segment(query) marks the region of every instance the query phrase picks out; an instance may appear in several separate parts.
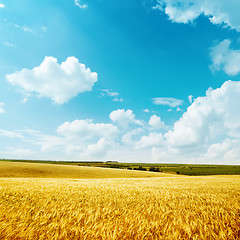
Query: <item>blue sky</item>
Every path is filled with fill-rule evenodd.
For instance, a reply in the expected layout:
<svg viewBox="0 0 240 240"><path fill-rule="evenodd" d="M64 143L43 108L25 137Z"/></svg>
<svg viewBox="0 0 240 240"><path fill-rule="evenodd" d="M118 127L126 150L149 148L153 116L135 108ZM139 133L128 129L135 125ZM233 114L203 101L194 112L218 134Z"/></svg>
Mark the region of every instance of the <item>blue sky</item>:
<svg viewBox="0 0 240 240"><path fill-rule="evenodd" d="M240 84L239 80L240 66L240 18L237 10L240 9L240 3L223 0L219 1L143 0L137 1L131 0L127 1L91 0L82 1L72 0L28 1L1 0L0 6L0 158L78 160L116 160L126 162L212 163L240 164Z"/></svg>

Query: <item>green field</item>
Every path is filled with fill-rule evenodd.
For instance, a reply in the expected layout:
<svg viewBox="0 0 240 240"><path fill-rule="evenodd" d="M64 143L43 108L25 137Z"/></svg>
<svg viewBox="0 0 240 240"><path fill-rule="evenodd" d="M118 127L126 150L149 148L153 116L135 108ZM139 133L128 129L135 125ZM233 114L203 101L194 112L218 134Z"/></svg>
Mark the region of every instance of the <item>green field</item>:
<svg viewBox="0 0 240 240"><path fill-rule="evenodd" d="M71 165L82 166L97 167L106 168L127 169L130 171L148 171L168 173L193 176L210 175L240 175L240 165L214 165L192 164L160 164L153 163L155 164L145 163L129 163L107 162L96 161L94 162L86 162L80 161L82 162L70 161L53 161L19 160L0 160L3 161L19 162L38 163L42 163L62 165Z"/></svg>

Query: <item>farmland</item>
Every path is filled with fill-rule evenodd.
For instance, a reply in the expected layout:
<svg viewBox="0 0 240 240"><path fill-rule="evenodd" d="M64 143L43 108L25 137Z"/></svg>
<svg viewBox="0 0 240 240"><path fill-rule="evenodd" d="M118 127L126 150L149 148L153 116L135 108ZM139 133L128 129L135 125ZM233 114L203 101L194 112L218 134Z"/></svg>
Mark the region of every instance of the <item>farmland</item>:
<svg viewBox="0 0 240 240"><path fill-rule="evenodd" d="M153 177L170 176L174 176L168 174L151 172L137 171L128 171L123 169L101 168L84 166L66 165L36 163L16 162L0 161L0 177L6 177L29 178L71 178L76 179L80 178L84 179L101 178L136 178Z"/></svg>
<svg viewBox="0 0 240 240"><path fill-rule="evenodd" d="M196 164L175 164L153 163L131 163L107 162L100 162L102 161L94 162L86 162L80 161L82 162L71 161L73 162L65 161L49 161L15 160L0 160L0 165L2 161L3 162L16 162L23 163L21 162L32 163L41 163L57 165L85 166L91 167L110 168L118 169L139 170L154 171L166 173L172 173L176 174L193 176L216 175L240 175L240 165L218 165Z"/></svg>
<svg viewBox="0 0 240 240"><path fill-rule="evenodd" d="M220 239L240 239L240 226L239 222L240 212L240 175L225 176L221 175L207 176L187 176L157 172L141 171L132 171L128 170L66 165L10 162L2 161L0 165L0 239L114 239Z"/></svg>
<svg viewBox="0 0 240 240"><path fill-rule="evenodd" d="M0 217L0 239L7 239L239 239L240 235L239 217L240 201L240 176L209 176L207 177L146 178L120 179L62 179L0 178L0 204L1 208Z"/></svg>

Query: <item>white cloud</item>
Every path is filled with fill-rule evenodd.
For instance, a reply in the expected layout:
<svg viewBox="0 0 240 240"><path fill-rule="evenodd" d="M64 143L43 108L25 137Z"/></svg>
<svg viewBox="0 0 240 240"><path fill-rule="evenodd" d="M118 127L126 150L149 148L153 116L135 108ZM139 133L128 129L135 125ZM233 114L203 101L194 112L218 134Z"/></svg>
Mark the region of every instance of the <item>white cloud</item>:
<svg viewBox="0 0 240 240"><path fill-rule="evenodd" d="M169 131L169 127L161 128L163 124L160 117L153 115L148 122L137 120L131 110L119 109L110 113L110 118L114 123L95 123L91 120L77 120L70 122L65 122L58 127L54 135L44 134L38 131L31 130L13 131L0 130L1 137L12 137L11 142L17 141L21 141L21 145L28 144L27 149L31 144L40 148L42 154L47 154L62 159L115 159L123 161L134 161L141 162L148 161L176 163L192 163L239 164L240 148L240 81L227 81L219 88L214 90L210 88L206 91L206 96L196 98L188 109ZM116 124L124 127L119 129Z"/></svg>
<svg viewBox="0 0 240 240"><path fill-rule="evenodd" d="M0 136L2 136L12 138L24 138L24 136L20 133L16 131L11 131L0 129Z"/></svg>
<svg viewBox="0 0 240 240"><path fill-rule="evenodd" d="M57 128L57 133L58 133L68 138L72 139L76 138L87 139L95 137L103 137L107 138L112 139L117 136L118 132L119 131L117 127L111 124L99 123L94 123L90 120L86 119L88 120L75 120L72 122L66 122L61 125Z"/></svg>
<svg viewBox="0 0 240 240"><path fill-rule="evenodd" d="M67 144L67 142L66 138L53 135L45 134L40 131L32 129L26 129L22 130L19 130L15 132L16 136L17 134L21 135L18 137L21 138L24 142L28 144L28 148L30 145L31 144L36 145L41 147L40 151L43 152L57 151L59 152L64 149L64 148Z"/></svg>
<svg viewBox="0 0 240 240"><path fill-rule="evenodd" d="M164 12L168 15L169 19L174 22L181 23L190 23L192 22L201 15L205 15L214 24L222 24L225 26L229 26L234 29L240 32L240 17L239 13L240 5L240 1L216 0L157 0L157 4L154 8Z"/></svg>
<svg viewBox="0 0 240 240"><path fill-rule="evenodd" d="M33 34L34 32L34 30L25 25L21 27L24 32L28 32Z"/></svg>
<svg viewBox="0 0 240 240"><path fill-rule="evenodd" d="M119 96L119 93L111 91L112 90L105 89L100 90L102 91L102 95L105 95L105 92L108 96L115 97Z"/></svg>
<svg viewBox="0 0 240 240"><path fill-rule="evenodd" d="M149 122L148 122L150 127L157 129L165 128L165 124L162 120L161 122L161 118L158 116L154 114L154 115L151 116Z"/></svg>
<svg viewBox="0 0 240 240"><path fill-rule="evenodd" d="M182 116L174 125L174 129L165 134L166 140L168 145L173 148L191 149L192 152L196 148L200 148L205 147L223 138L240 138L240 112L237 110L240 109L240 82L227 81L219 88L215 90L207 90L207 96L203 97L198 97Z"/></svg>
<svg viewBox="0 0 240 240"><path fill-rule="evenodd" d="M3 113L5 113L4 104L5 106L4 102L0 102L0 114Z"/></svg>
<svg viewBox="0 0 240 240"><path fill-rule="evenodd" d="M37 32L33 31L35 30L31 28L26 25L21 26L21 25L16 24L12 23L9 24L11 25L18 29L23 31L24 32L34 34ZM6 20L7 22L7 19Z"/></svg>
<svg viewBox="0 0 240 240"><path fill-rule="evenodd" d="M0 4L0 8L5 8L5 5L1 3Z"/></svg>
<svg viewBox="0 0 240 240"><path fill-rule="evenodd" d="M49 159L51 155L53 159L90 159L102 158L106 153L108 151L114 146L119 133L118 127L111 124L99 123L94 123L90 120L76 120L72 122L66 122L60 125L57 129L55 134L51 135L42 133L44 132L28 129L17 131L12 131L0 130L0 136L19 139L20 140L15 140L17 146L20 144L27 144L27 147L31 148L32 145L34 148L38 147L39 149L38 154L32 155L34 158ZM19 157L19 153L14 151L11 155L11 157ZM4 157L8 152L4 151Z"/></svg>
<svg viewBox="0 0 240 240"><path fill-rule="evenodd" d="M161 133L154 132L150 132L148 136L142 136L140 140L140 141L137 142L135 146L136 149L146 148L158 146L158 147L162 145L164 145L164 139Z"/></svg>
<svg viewBox="0 0 240 240"><path fill-rule="evenodd" d="M118 124L125 128L119 130L115 125L101 123L95 124L88 120L78 120L71 122L66 122L58 127L57 133L63 136L63 139L55 149L69 155L74 153L78 158L93 159L116 159L127 160L122 157L129 153L129 159L136 159L133 161L144 161L147 157L150 161L154 161L178 163L223 163L227 164L232 163L238 163L240 151L240 111L240 82L227 81L218 89L208 89L205 97L197 97L192 104L182 116L179 120L175 122L173 129L162 135L167 129L160 128L162 121L158 116L154 115L150 118L149 123L141 125L137 128L129 123L135 123L135 116L131 110L120 109L112 112L109 117ZM56 142L56 140L48 138L49 142ZM129 127L127 131L125 127ZM119 156L120 152L123 156Z"/></svg>
<svg viewBox="0 0 240 240"><path fill-rule="evenodd" d="M101 158L101 157L105 156L107 150L111 147L112 143L110 141L103 137L97 143L88 145L86 152L85 154L85 152L82 154L83 156L86 155L86 156L91 158L93 157L97 158Z"/></svg>
<svg viewBox="0 0 240 240"><path fill-rule="evenodd" d="M211 49L210 55L212 62L213 63L209 66L213 71L217 71L222 70L229 75L233 75L232 76L236 75L240 73L240 50L235 50L230 48L231 41L229 39L225 39Z"/></svg>
<svg viewBox="0 0 240 240"><path fill-rule="evenodd" d="M102 89L101 92L101 94L99 95L103 96L108 95L106 96L112 97L114 102L123 102L123 98L119 98L119 96L120 94L116 92L114 92L111 90L106 89Z"/></svg>
<svg viewBox="0 0 240 240"><path fill-rule="evenodd" d="M39 67L36 67L31 70L27 69L23 69L20 71L11 74L5 75L8 82L15 86L19 86L27 92L30 93L37 93L39 97L47 97L52 99L55 103L62 104L66 102L80 93L88 91L91 91L94 84L97 80L97 73L93 72L83 64L79 63L78 59L74 57L68 57L66 61L59 64L57 63L57 59L53 57L45 57L44 61L40 65Z"/></svg>
<svg viewBox="0 0 240 240"><path fill-rule="evenodd" d="M63 136L63 138L59 138L60 141L58 146L62 145L61 146L63 152L68 155L74 154L79 158L91 159L102 158L111 147L115 144L115 140L119 133L119 131L117 127L111 124L99 123L93 123L92 120L76 120L72 122L66 122L61 125L57 128L57 133ZM48 151L50 148L46 143L52 142L53 141L46 141L43 146L48 146ZM55 142L53 138L54 143Z"/></svg>
<svg viewBox="0 0 240 240"><path fill-rule="evenodd" d="M190 103L191 105L193 101L193 96L191 94L190 96L189 94L188 99Z"/></svg>
<svg viewBox="0 0 240 240"><path fill-rule="evenodd" d="M175 98L169 98L162 97L158 98L153 98L152 100L154 104L159 105L166 105L171 107L175 107L174 108L179 106L183 104L183 101Z"/></svg>
<svg viewBox="0 0 240 240"><path fill-rule="evenodd" d="M213 144L208 147L207 152L201 155L199 159L200 162L206 163L210 163L215 162L219 164L226 164L230 162L232 164L238 164L239 166L240 146L240 141L235 139L231 139L227 138L228 139L225 139L221 142Z"/></svg>
<svg viewBox="0 0 240 240"><path fill-rule="evenodd" d="M28 100L28 98L24 97L26 98L23 98L22 102L23 104L27 102Z"/></svg>
<svg viewBox="0 0 240 240"><path fill-rule="evenodd" d="M98 123L94 123L90 120L76 120L72 122L66 122L62 124L58 127L56 131L57 135L51 135L45 134L41 132L29 129L20 131L18 132L24 135L24 142L35 145L40 147L41 153L47 156L52 153L56 153L52 156L55 158L68 159L70 158L73 159L91 159L102 158L105 154L108 151L114 146L116 137L118 136L119 132L118 128L111 124ZM5 136L7 134L4 132ZM1 136L1 130L0 133Z"/></svg>
<svg viewBox="0 0 240 240"><path fill-rule="evenodd" d="M5 158L9 158L22 159L31 158L32 155L33 157L34 152L30 149L20 148L8 147L7 151L2 151L0 152L2 157Z"/></svg>
<svg viewBox="0 0 240 240"><path fill-rule="evenodd" d="M144 131L143 128L136 128L138 129L134 129L129 131L122 136L122 142L127 145L132 145L136 143L134 142L138 141L136 140L140 138L138 137L143 134Z"/></svg>
<svg viewBox="0 0 240 240"><path fill-rule="evenodd" d="M123 98L114 98L113 101L116 102L123 102Z"/></svg>
<svg viewBox="0 0 240 240"><path fill-rule="evenodd" d="M75 0L75 5L82 9L84 9L88 7L88 5L87 4L83 4L82 1L83 0Z"/></svg>
<svg viewBox="0 0 240 240"><path fill-rule="evenodd" d="M11 47L15 48L17 47L13 44L8 42L6 42L3 44L7 47Z"/></svg>
<svg viewBox="0 0 240 240"><path fill-rule="evenodd" d="M45 26L42 26L41 29L43 32L47 32L48 30L49 29Z"/></svg>
<svg viewBox="0 0 240 240"><path fill-rule="evenodd" d="M135 119L135 115L133 114L132 110L126 110L126 111L123 109L117 109L119 110L112 111L109 116L110 118L113 122L117 122L121 127L127 128L130 123L138 124L139 125L143 125L143 122L139 120Z"/></svg>
<svg viewBox="0 0 240 240"><path fill-rule="evenodd" d="M143 109L143 112L146 113L157 113L157 111L155 111L147 109Z"/></svg>
<svg viewBox="0 0 240 240"><path fill-rule="evenodd" d="M32 143L37 145L40 146L41 146L41 150L42 152L59 151L63 150L64 151L67 149L70 144L71 143L68 143L67 139L63 137L48 135L49 134L37 133L39 134L35 134L35 140L32 141Z"/></svg>

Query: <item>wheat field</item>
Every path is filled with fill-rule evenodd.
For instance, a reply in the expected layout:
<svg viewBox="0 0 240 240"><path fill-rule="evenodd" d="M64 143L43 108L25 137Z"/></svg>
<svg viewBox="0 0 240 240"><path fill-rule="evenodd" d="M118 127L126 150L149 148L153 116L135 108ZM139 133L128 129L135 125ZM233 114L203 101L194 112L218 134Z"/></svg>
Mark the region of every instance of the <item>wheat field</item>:
<svg viewBox="0 0 240 240"><path fill-rule="evenodd" d="M68 178L83 179L116 178L142 178L171 176L173 177L176 176L171 174L165 173L161 173L145 171L135 171L120 169L116 169L93 167L80 166L62 165L36 163L16 162L0 161L0 178L6 177L23 178Z"/></svg>
<svg viewBox="0 0 240 240"><path fill-rule="evenodd" d="M240 238L240 176L221 176L183 177L143 178L74 179L32 178L0 178L0 239L132 239L224 239L228 240Z"/></svg>

